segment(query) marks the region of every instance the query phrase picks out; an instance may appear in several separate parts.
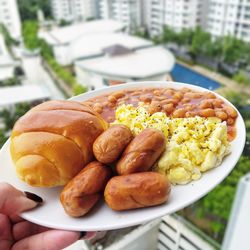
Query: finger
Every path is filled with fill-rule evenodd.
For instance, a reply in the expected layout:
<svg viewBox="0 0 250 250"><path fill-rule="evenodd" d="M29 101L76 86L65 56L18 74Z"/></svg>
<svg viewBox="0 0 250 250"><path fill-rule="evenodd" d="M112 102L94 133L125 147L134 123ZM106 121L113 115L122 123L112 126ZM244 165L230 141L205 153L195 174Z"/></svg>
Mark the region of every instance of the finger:
<svg viewBox="0 0 250 250"><path fill-rule="evenodd" d="M12 246L12 250L33 249L41 249L41 246L43 246L43 249L50 250L55 250L62 249L72 244L79 239L80 233L78 232L74 232L58 230L49 230L51 231L44 232L24 239L15 243L13 247Z"/></svg>
<svg viewBox="0 0 250 250"><path fill-rule="evenodd" d="M27 210L31 209L37 206L38 202L35 201L30 198L27 198L24 193L14 188L14 187L7 183L0 183L0 198L1 196L0 203L0 213L6 214L7 215L11 217L11 216L19 214L24 211Z"/></svg>
<svg viewBox="0 0 250 250"><path fill-rule="evenodd" d="M49 228L43 227L27 221L23 221L14 225L12 230L13 236L13 238L16 240L14 241L18 241L27 237L44 232L50 230Z"/></svg>
<svg viewBox="0 0 250 250"><path fill-rule="evenodd" d="M2 214L0 214L0 243L1 249L5 249L7 250L11 249L11 245L13 244L13 240L11 232L11 223L9 219L6 215Z"/></svg>

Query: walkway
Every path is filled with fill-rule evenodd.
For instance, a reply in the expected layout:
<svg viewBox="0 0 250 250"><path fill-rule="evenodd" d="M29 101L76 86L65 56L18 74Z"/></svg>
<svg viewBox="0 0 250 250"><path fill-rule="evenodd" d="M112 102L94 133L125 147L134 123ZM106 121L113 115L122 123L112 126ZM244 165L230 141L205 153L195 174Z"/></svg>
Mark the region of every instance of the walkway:
<svg viewBox="0 0 250 250"><path fill-rule="evenodd" d="M51 95L51 99L65 99L64 95L63 95L49 75L44 69L41 64L41 60L39 56L29 57L22 56L22 64L27 80L23 83L26 84L37 84L41 86L45 87L50 94Z"/></svg>

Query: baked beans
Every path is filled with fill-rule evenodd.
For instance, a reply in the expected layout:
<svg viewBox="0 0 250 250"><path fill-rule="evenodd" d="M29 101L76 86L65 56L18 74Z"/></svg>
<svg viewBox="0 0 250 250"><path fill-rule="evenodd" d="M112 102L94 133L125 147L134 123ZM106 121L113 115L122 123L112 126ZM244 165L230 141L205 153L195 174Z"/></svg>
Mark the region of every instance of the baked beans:
<svg viewBox="0 0 250 250"><path fill-rule="evenodd" d="M84 103L94 108L96 112L100 113L103 118L108 122L113 122L115 119L115 111L117 107L123 104L131 104L137 107L139 102L142 102L148 105L148 109L151 114L158 112L165 112L168 116L177 118L192 117L196 116L196 115L204 117L217 117L223 121L227 122L229 140L235 139L235 129L234 127L235 121L238 115L236 110L232 107L226 104L214 94L210 92L198 92L185 87L181 89L165 88L147 88L131 90L123 90L114 92L87 100Z"/></svg>

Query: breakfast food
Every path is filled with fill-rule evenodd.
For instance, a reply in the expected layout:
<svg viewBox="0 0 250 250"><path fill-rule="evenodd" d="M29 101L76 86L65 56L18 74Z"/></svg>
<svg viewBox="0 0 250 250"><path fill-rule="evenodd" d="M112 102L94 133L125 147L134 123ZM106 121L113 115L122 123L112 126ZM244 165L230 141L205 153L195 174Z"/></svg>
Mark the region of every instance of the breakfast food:
<svg viewBox="0 0 250 250"><path fill-rule="evenodd" d="M171 188L171 184L185 184L202 177L202 173L220 165L225 156L230 153L230 143L236 136L235 124L238 114L235 109L211 92L199 92L186 88L178 89L164 88L148 88L125 90L115 92L95 97L82 103L70 101L54 101L46 102L33 108L16 123L11 136L11 155L16 167L17 175L30 185L42 187L51 187L65 184L60 196L61 203L66 213L74 218L86 215L95 205L102 196L104 190L104 198L110 208L118 211L159 205L167 201ZM112 173L112 168L116 166L116 172ZM119 175L111 178L112 174Z"/></svg>
<svg viewBox="0 0 250 250"><path fill-rule="evenodd" d="M165 113L159 112L150 115L145 105L141 105L136 108L131 105L121 105L116 111L116 119L115 123L119 123L124 124L129 127L135 136L150 128L157 129L163 133L166 139L166 147L165 151L153 169L166 175L172 184L185 184L193 180L198 180L201 176L201 172L204 172L221 164L223 158L230 153L229 143L227 139L227 128L226 123L215 117L210 117L206 118L197 116L188 118L175 118L167 117Z"/></svg>
<svg viewBox="0 0 250 250"><path fill-rule="evenodd" d="M150 115L157 112L164 112L168 117L179 118L200 116L205 117L216 117L227 123L228 135L229 142L235 138L235 126L234 128L235 121L238 115L235 109L227 104L213 93L208 91L204 92L195 91L189 88L182 88L178 89L162 87L163 88L145 88L125 90L117 91L92 98L84 102L87 105L94 108L107 122L112 123L115 119L115 112L118 107L124 104L131 104L136 107L141 102L149 106Z"/></svg>
<svg viewBox="0 0 250 250"><path fill-rule="evenodd" d="M118 125L118 124L110 127L98 137L95 141L93 145L93 150L95 158L100 162L104 163L106 164L115 162L120 156L125 148L131 140L132 140L133 136L130 130L127 126L123 125Z"/></svg>
<svg viewBox="0 0 250 250"><path fill-rule="evenodd" d="M165 137L161 131L154 129L145 129L132 140L123 153L122 156L118 162L116 168L117 172L121 175L125 175L138 172L142 172L149 171L150 169L165 149Z"/></svg>
<svg viewBox="0 0 250 250"><path fill-rule="evenodd" d="M96 161L90 163L79 173L65 186L60 196L60 200L64 208L65 212L69 215L73 217L79 217L84 215L90 211L92 207L96 204L101 197L104 189L107 183L111 176L111 169L100 163Z"/></svg>
<svg viewBox="0 0 250 250"><path fill-rule="evenodd" d="M102 132L108 128L108 125L101 116L88 106L77 102L69 101L50 101L39 105L32 109L17 121L13 129L11 136L11 155L16 167L16 171L20 179L33 186L48 187L63 185L69 181L88 163L93 159L93 155L92 146L94 141Z"/></svg>
<svg viewBox="0 0 250 250"><path fill-rule="evenodd" d="M153 206L161 204L167 201L168 199L171 188L170 183L164 176L158 173L152 172L144 172L142 173L136 173L128 175L120 176L116 176L110 179L105 189L104 196L106 202L111 209L120 211L125 210Z"/></svg>

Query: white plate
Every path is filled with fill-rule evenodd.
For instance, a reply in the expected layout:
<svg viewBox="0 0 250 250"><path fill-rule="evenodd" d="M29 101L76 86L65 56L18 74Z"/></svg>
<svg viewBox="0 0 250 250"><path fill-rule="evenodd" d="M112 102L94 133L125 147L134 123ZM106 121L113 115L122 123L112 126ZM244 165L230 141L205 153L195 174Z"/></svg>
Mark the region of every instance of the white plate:
<svg viewBox="0 0 250 250"><path fill-rule="evenodd" d="M81 218L71 218L65 213L59 201L59 195L61 188L38 188L32 187L19 180L16 175L14 166L11 160L9 149L9 141L6 142L0 153L0 181L4 181L9 183L21 190L33 192L41 196L45 201L43 205L31 211L23 213L22 217L34 223L53 228L81 231L109 230L122 228L143 223L151 220L177 211L193 203L205 195L214 188L229 174L236 164L242 152L245 142L245 126L240 113L236 122L237 135L231 144L231 154L225 158L220 166L208 172L204 173L201 179L182 186L173 186L169 201L165 204L154 207L121 212L116 212L107 207L104 202L100 202L88 215ZM120 85L101 89L74 97L72 100L81 101L116 90L137 88L140 87L169 87L180 88L184 86L199 91L209 91L203 88L191 85L181 83L165 82L139 82ZM230 103L222 97L216 94L230 105Z"/></svg>

